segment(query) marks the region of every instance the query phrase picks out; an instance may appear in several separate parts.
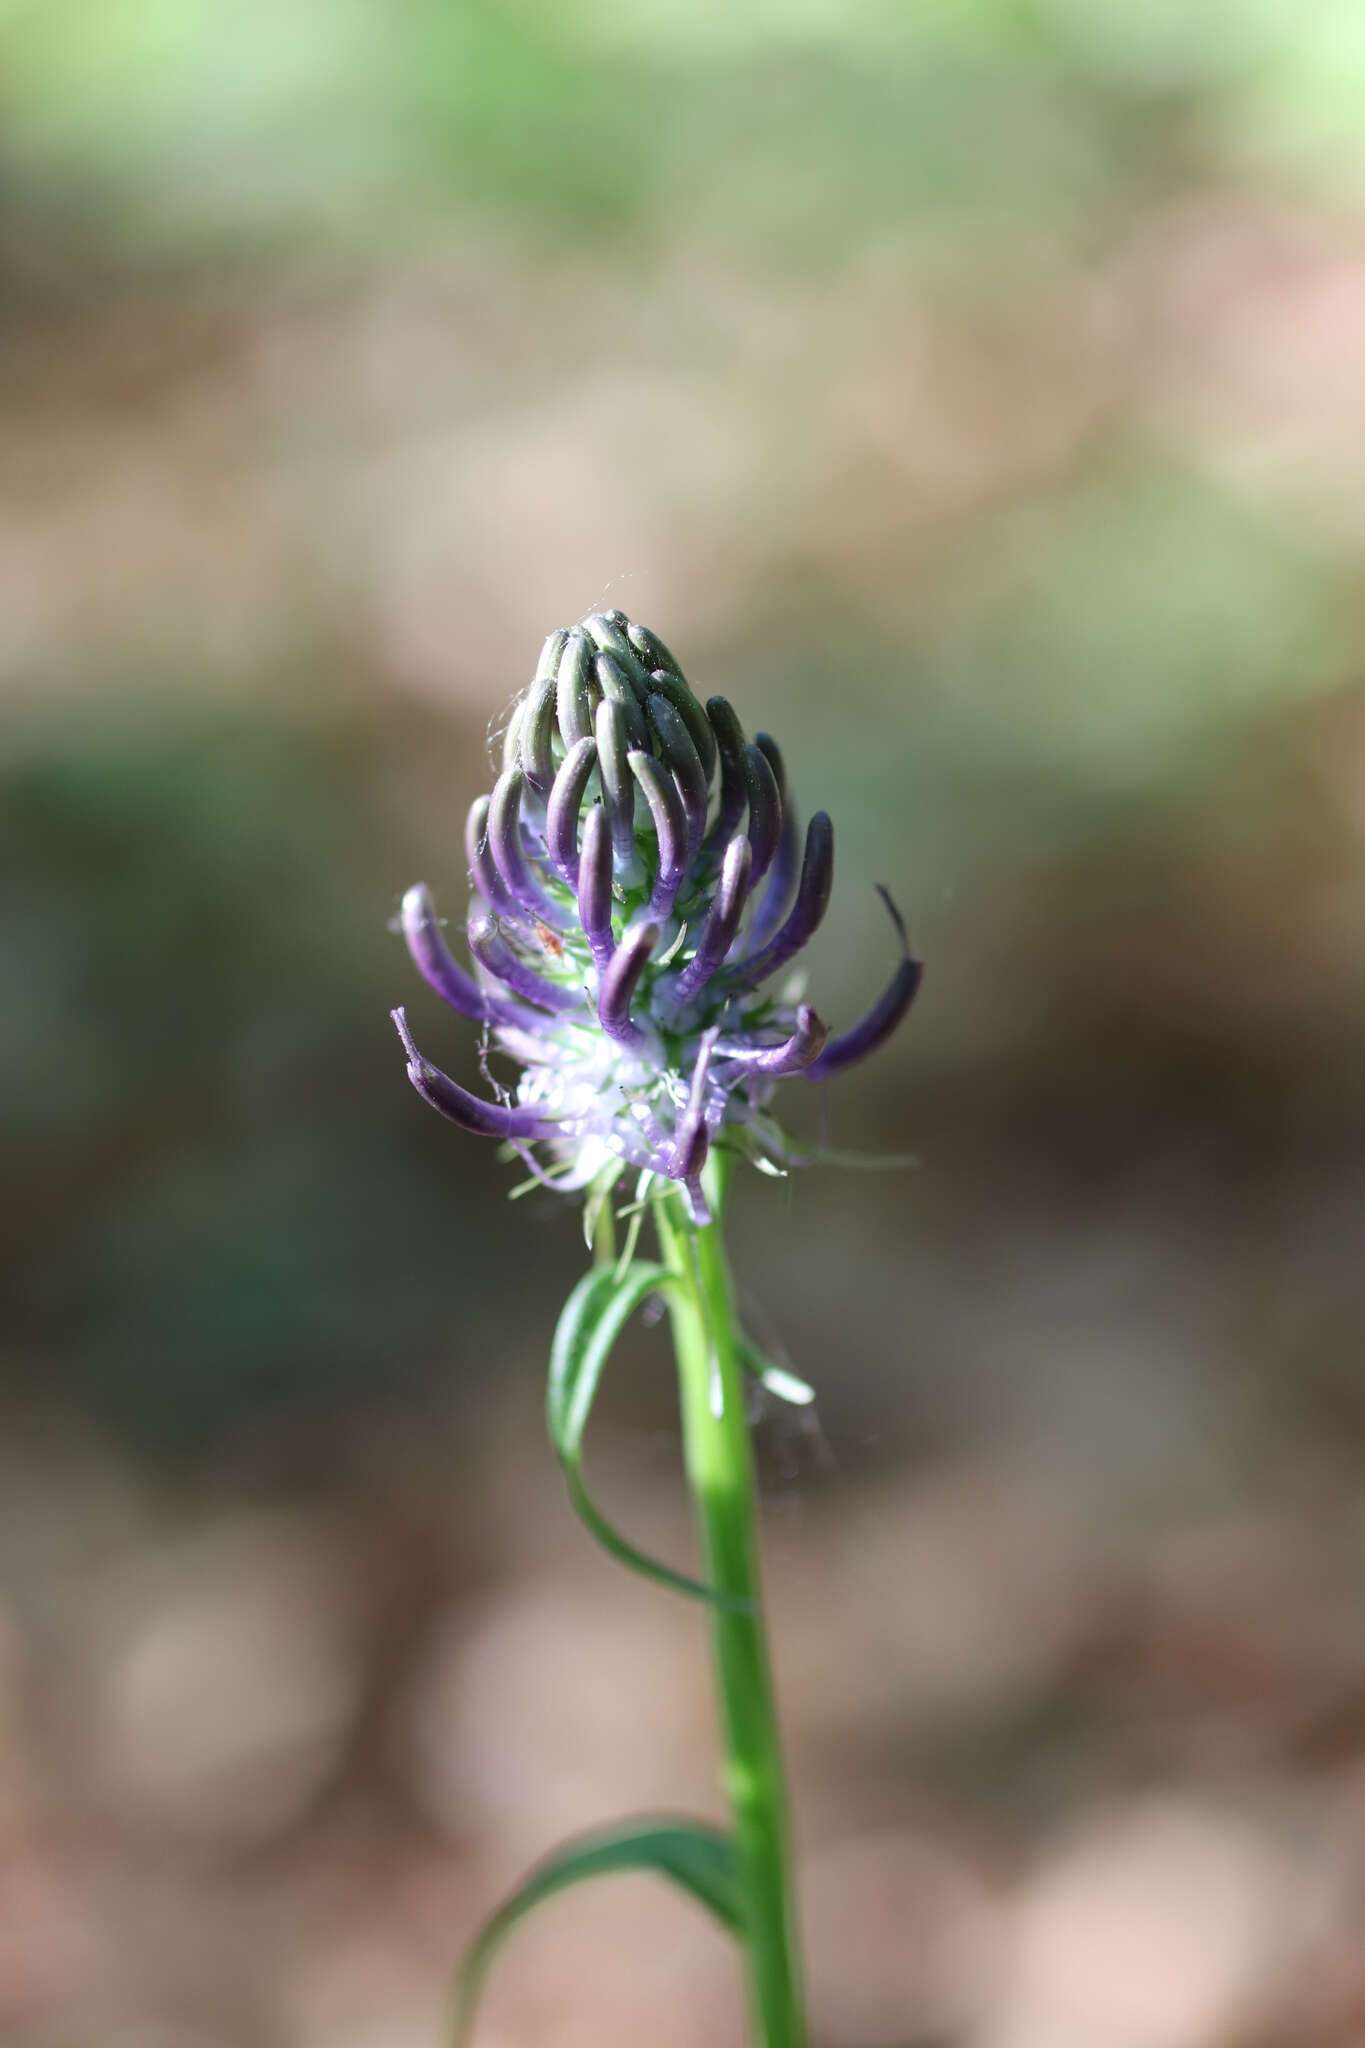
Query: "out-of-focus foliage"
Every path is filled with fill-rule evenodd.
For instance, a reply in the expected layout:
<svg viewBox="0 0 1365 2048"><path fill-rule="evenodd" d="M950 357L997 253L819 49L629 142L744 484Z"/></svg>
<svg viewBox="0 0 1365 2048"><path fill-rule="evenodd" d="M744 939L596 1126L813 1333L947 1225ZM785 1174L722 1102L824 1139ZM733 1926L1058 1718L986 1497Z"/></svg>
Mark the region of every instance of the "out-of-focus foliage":
<svg viewBox="0 0 1365 2048"><path fill-rule="evenodd" d="M204 241L303 229L373 246L456 200L590 230L693 230L764 239L769 260L836 259L871 233L966 211L978 233L1035 225L1081 229L1131 200L1126 180L1176 179L1190 159L1172 141L1352 190L1360 181L1356 139L1365 116L1365 32L1349 0L1226 0L1202 8L1108 0L945 0L911 10L889 0L745 7L597 0L513 5L301 0L287 9L245 9L215 0L20 0L0 23L4 157L21 193L48 186L94 204L127 247L192 254Z"/></svg>

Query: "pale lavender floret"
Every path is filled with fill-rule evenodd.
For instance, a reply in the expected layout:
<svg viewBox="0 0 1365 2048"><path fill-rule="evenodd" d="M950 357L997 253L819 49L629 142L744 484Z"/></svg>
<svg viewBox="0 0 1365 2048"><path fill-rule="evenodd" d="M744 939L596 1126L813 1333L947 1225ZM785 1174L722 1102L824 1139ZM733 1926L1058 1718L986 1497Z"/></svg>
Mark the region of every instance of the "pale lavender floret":
<svg viewBox="0 0 1365 2048"><path fill-rule="evenodd" d="M475 1135L532 1139L545 1136L554 1129L552 1124L529 1108L488 1103L470 1093L424 1058L414 1043L402 1006L390 1013L406 1052L408 1078L417 1092L446 1118Z"/></svg>
<svg viewBox="0 0 1365 2048"><path fill-rule="evenodd" d="M651 922L634 926L626 933L601 976L598 997L598 1017L604 1031L620 1044L638 1045L645 1035L630 1017L631 1003L641 977L659 936L659 924Z"/></svg>
<svg viewBox="0 0 1365 2048"><path fill-rule="evenodd" d="M711 1219L699 1180L710 1145L708 1108L723 1116L723 1090L718 1096L708 1084L713 1051L720 1032L715 1026L701 1036L685 1104L671 1140L646 1104L635 1103L630 1114L645 1145L630 1152L635 1162L664 1177L682 1183L694 1221L704 1224Z"/></svg>
<svg viewBox="0 0 1365 2048"><path fill-rule="evenodd" d="M601 802L593 804L583 823L580 853L578 899L580 919L594 963L600 971L605 969L615 950L612 920L612 853L608 820Z"/></svg>
<svg viewBox="0 0 1365 2048"><path fill-rule="evenodd" d="M468 926L468 944L475 959L518 998L543 1010L561 1014L583 1008L583 992L552 981L539 973L519 956L499 931L493 919L485 916L472 918Z"/></svg>
<svg viewBox="0 0 1365 2048"><path fill-rule="evenodd" d="M902 956L886 988L860 1022L845 1033L828 1041L820 1057L805 1071L807 1079L822 1082L874 1052L895 1032L910 1008L922 980L923 964L911 955L904 921L889 893L882 884L877 887L894 922L902 948Z"/></svg>
<svg viewBox="0 0 1365 2048"><path fill-rule="evenodd" d="M737 971L751 985L769 977L805 946L823 920L831 896L833 877L833 826L826 812L815 812L808 826L801 874L793 907L784 924L765 949L743 961Z"/></svg>
<svg viewBox="0 0 1365 2048"><path fill-rule="evenodd" d="M590 737L584 737L571 745L554 779L546 809L546 843L549 856L562 878L571 889L577 889L579 868L578 841L579 818L588 783L597 764L596 742Z"/></svg>

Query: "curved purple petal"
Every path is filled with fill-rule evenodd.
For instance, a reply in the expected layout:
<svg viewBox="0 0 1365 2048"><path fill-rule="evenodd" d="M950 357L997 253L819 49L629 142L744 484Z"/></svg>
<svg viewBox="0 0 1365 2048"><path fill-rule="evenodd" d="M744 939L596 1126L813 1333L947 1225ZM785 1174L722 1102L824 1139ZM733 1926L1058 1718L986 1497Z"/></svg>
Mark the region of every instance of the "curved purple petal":
<svg viewBox="0 0 1365 2048"><path fill-rule="evenodd" d="M582 1008L584 1000L581 990L558 984L541 975L518 955L498 930L492 919L483 917L471 920L468 929L468 939L471 952L484 968L520 999L546 1011L564 1013Z"/></svg>
<svg viewBox="0 0 1365 2048"><path fill-rule="evenodd" d="M902 957L885 990L861 1021L847 1032L828 1041L820 1057L805 1070L808 1080L825 1080L878 1049L899 1027L910 1007L922 980L923 964L911 955L903 919L887 890L879 884L879 891L895 924L902 947Z"/></svg>
<svg viewBox="0 0 1365 2048"><path fill-rule="evenodd" d="M658 752L677 785L686 821L688 859L699 850L705 833L708 801L708 779L699 753L686 723L673 703L662 693L654 692L649 699L648 716L656 736Z"/></svg>
<svg viewBox="0 0 1365 2048"><path fill-rule="evenodd" d="M465 851L470 880L478 894L497 911L508 916L518 915L517 906L494 863L488 837L489 797L484 795L474 801L467 816L465 831Z"/></svg>
<svg viewBox="0 0 1365 2048"><path fill-rule="evenodd" d="M532 871L522 842L521 801L525 780L520 770L511 769L498 778L492 793L488 819L488 839L496 868L512 897L530 915L560 931L571 928L565 911L551 899Z"/></svg>
<svg viewBox="0 0 1365 2048"><path fill-rule="evenodd" d="M761 952L740 962L736 975L753 986L778 970L804 946L821 923L827 909L832 888L834 851L833 828L827 813L819 811L813 815L808 826L801 875L793 908L778 933Z"/></svg>
<svg viewBox="0 0 1365 2048"><path fill-rule="evenodd" d="M672 988L673 999L678 1002L687 1000L701 989L720 968L734 940L748 895L752 864L751 850L746 836L741 835L731 841L726 850L723 866L710 910L695 952Z"/></svg>
<svg viewBox="0 0 1365 2048"><path fill-rule="evenodd" d="M752 886L756 886L768 869L776 851L780 835L782 806L778 785L768 758L756 745L746 743L742 750L749 814L748 834L753 852Z"/></svg>
<svg viewBox="0 0 1365 2048"><path fill-rule="evenodd" d="M558 628L547 635L538 661L534 679L537 683L544 678L556 676L560 659L569 636L568 629Z"/></svg>
<svg viewBox="0 0 1365 2048"><path fill-rule="evenodd" d="M717 814L704 843L704 850L723 849L730 841L744 813L749 798L743 758L744 738L743 728L728 701L719 695L707 700L706 713L715 737L720 767L719 793Z"/></svg>
<svg viewBox="0 0 1365 2048"><path fill-rule="evenodd" d="M605 1032L622 1044L638 1044L645 1034L630 1019L630 1005L641 976L659 936L659 924L648 922L632 927L625 935L602 974L598 1002L598 1016Z"/></svg>
<svg viewBox="0 0 1365 2048"><path fill-rule="evenodd" d="M456 1011L475 1022L493 1022L498 1006L495 999L490 999L465 969L453 957L442 934L427 885L417 883L404 894L401 909L402 930L412 961L427 984Z"/></svg>
<svg viewBox="0 0 1365 2048"><path fill-rule="evenodd" d="M565 745L571 747L581 739L593 736L593 718L599 691L592 674L593 648L581 628L575 628L567 637L559 658L556 691L557 718Z"/></svg>
<svg viewBox="0 0 1365 2048"><path fill-rule="evenodd" d="M664 696L678 713L686 727L697 751L708 787L714 773L717 759L717 747L715 734L705 711L679 673L672 673L666 665L654 664L648 679L649 691Z"/></svg>
<svg viewBox="0 0 1365 2048"><path fill-rule="evenodd" d="M687 865L689 842L688 821L677 783L651 755L633 749L628 756L629 765L646 799L655 828L658 850L657 876L649 904L650 916L661 919L668 916Z"/></svg>
<svg viewBox="0 0 1365 2048"><path fill-rule="evenodd" d="M543 799L548 796L555 772L552 744L556 707L556 683L553 675L541 677L532 687L520 728L520 759L527 784Z"/></svg>
<svg viewBox="0 0 1365 2048"><path fill-rule="evenodd" d="M722 1055L750 1070L776 1077L790 1075L809 1068L819 1057L827 1041L827 1029L809 1004L798 1006L796 1028L787 1040L775 1046L763 1048L744 1048L733 1052L722 1049Z"/></svg>
<svg viewBox="0 0 1365 2048"><path fill-rule="evenodd" d="M603 699L619 705L623 716L629 746L643 749L648 743L648 730L641 695L624 663L609 652L599 652L593 664L594 672L602 691Z"/></svg>
<svg viewBox="0 0 1365 2048"><path fill-rule="evenodd" d="M777 744L767 733L756 733L754 743L767 758L777 784L782 810L782 821L777 848L763 892L756 906L749 934L750 946L755 953L760 952L776 933L789 909L801 856L801 837L795 805L791 801L783 759Z"/></svg>
<svg viewBox="0 0 1365 2048"><path fill-rule="evenodd" d="M632 744L626 718L619 701L604 697L595 714L597 748L605 812L610 829L615 872L626 888L636 886L645 878L634 835L635 787L627 756Z"/></svg>
<svg viewBox="0 0 1365 2048"><path fill-rule="evenodd" d="M554 1126L531 1109L488 1103L463 1088L424 1058L416 1047L406 1020L405 1010L400 1006L390 1013L407 1055L407 1075L413 1087L431 1107L470 1133L498 1138L532 1138L546 1135Z"/></svg>
<svg viewBox="0 0 1365 2048"><path fill-rule="evenodd" d="M690 1083L687 1103L678 1124L666 1168L668 1177L685 1182L698 1182L709 1148L709 1133L705 1118L705 1089L712 1058L720 1034L717 1027L712 1027L702 1035Z"/></svg>
<svg viewBox="0 0 1365 2048"><path fill-rule="evenodd" d="M605 969L615 949L612 915L612 853L609 824L603 804L598 802L593 805L583 823L579 864L578 899L580 920L594 961L600 972Z"/></svg>
<svg viewBox="0 0 1365 2048"><path fill-rule="evenodd" d="M553 782L546 810L546 843L551 860L567 884L577 889L579 861L577 846L579 816L588 782L597 763L596 743L591 737L584 737L571 745Z"/></svg>

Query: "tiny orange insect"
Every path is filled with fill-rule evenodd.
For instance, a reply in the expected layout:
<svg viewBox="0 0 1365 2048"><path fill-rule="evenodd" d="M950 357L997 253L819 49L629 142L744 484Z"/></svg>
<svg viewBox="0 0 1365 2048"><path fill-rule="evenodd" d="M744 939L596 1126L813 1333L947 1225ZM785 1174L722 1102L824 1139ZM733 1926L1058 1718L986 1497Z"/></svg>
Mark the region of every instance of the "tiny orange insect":
<svg viewBox="0 0 1365 2048"><path fill-rule="evenodd" d="M558 959L563 959L564 949L562 942L548 926L538 920L533 920L535 929L544 949Z"/></svg>

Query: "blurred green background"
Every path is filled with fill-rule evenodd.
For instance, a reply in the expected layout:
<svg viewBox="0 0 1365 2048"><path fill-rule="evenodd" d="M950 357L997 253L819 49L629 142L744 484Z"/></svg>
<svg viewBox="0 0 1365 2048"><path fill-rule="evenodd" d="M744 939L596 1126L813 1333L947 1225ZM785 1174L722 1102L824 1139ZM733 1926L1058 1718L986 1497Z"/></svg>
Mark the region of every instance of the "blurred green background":
<svg viewBox="0 0 1365 2048"><path fill-rule="evenodd" d="M573 1212L545 1196L508 1207L509 1174L411 1097L385 1013L406 999L432 1056L470 1080L474 1043L416 987L392 919L411 880L459 904L463 812L487 778L487 740L552 627L613 603L658 629L705 693L780 736L800 798L833 812L841 846L834 914L812 953L812 994L835 1030L862 1012L893 955L874 882L895 888L928 973L903 1036L831 1093L839 1145L917 1155L906 1173L829 1169L738 1191L734 1251L771 1343L819 1386L818 1420L758 1418L821 2048L1358 2048L1365 2039L1365 601L1365 9L1349 0L582 1L354 0L12 0L0 10L0 1074L4 1127L0 1537L0 2031L23 2048L426 2048L451 1962L482 1906L558 1833L635 1805L716 1807L698 1620L617 1574L571 1527L536 1416L550 1329L583 1256ZM484 2037L503 2048L740 2042L732 1959L678 1904L624 1880L555 1907L494 1985ZM687 1556L664 1354L647 1332L624 1350L595 1427L597 1484L633 1530ZM792 1084L789 1121L814 1137L819 1110Z"/></svg>

